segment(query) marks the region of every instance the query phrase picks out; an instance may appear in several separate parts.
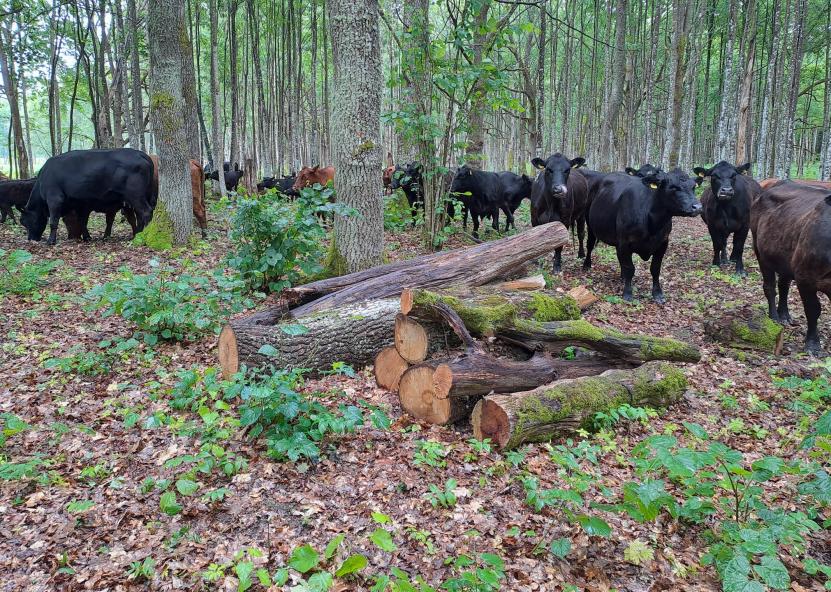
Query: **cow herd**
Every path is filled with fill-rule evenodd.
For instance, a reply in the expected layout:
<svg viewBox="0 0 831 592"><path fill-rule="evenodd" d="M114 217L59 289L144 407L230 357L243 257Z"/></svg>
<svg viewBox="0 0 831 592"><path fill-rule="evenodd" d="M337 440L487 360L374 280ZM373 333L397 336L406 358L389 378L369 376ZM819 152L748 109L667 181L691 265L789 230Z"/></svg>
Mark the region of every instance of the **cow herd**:
<svg viewBox="0 0 831 592"><path fill-rule="evenodd" d="M449 195L445 210L455 219L455 203L461 202L464 228L470 215L476 239L481 221L490 217L493 229L498 230L500 213L505 215L505 230L515 227L514 214L525 198L530 200L531 222L534 226L558 220L576 233L584 270L591 269L593 252L599 240L614 247L620 268L624 300L633 300L634 255L651 262L652 298L657 304L666 301L659 279L675 216L702 216L713 245L713 266L734 263L736 275L744 276L743 249L750 230L772 320L790 322L787 298L792 281L796 282L808 322L805 350L817 354L820 350L817 323L821 311L818 291L831 298L831 183L766 180L757 183L749 174L750 163L736 166L723 161L710 168L696 167L691 175L677 168L669 172L648 164L618 172L605 173L585 168L585 160L556 153L545 159L535 158L530 162L538 172L535 178L508 172L489 172L462 165L452 174L437 177L441 194ZM158 159L133 149L71 151L48 159L36 178L25 180L0 180L0 222L15 221L16 208L31 240L40 240L49 226L48 244L55 244L60 218L64 218L70 237L89 240L88 221L91 212L106 213L108 237L115 217L120 210L137 234L149 223L158 200ZM424 176L421 164L413 162L385 168L381 177L388 193L400 188L409 203L414 224L424 200ZM290 196L316 184L325 185L335 178L334 167L313 166L283 177L266 177L256 186L260 191L275 189ZM219 169L205 174L198 161L190 161L194 215L205 237L207 226L204 198L204 178L219 180ZM237 164L225 163L222 172L227 190L235 191L244 173ZM559 248L554 255L553 272L561 272L562 254ZM710 180L698 201L694 189ZM732 248L728 260L727 243L732 234Z"/></svg>

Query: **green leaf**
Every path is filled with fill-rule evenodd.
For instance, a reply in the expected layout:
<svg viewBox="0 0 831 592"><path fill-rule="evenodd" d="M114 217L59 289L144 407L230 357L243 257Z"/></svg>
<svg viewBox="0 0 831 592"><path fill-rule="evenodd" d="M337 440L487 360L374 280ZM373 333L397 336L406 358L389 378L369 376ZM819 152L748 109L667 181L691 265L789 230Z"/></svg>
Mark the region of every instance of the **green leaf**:
<svg viewBox="0 0 831 592"><path fill-rule="evenodd" d="M199 484L193 480L181 478L176 481L176 488L179 493L183 495L188 496L193 495L199 488Z"/></svg>
<svg viewBox="0 0 831 592"><path fill-rule="evenodd" d="M309 332L309 330L306 326L299 324L281 324L279 326L281 331L286 334L290 336L296 336L303 335Z"/></svg>
<svg viewBox="0 0 831 592"><path fill-rule="evenodd" d="M272 580L267 570L263 568L259 568L256 572L256 577L257 575L258 580L262 586L267 588L272 585Z"/></svg>
<svg viewBox="0 0 831 592"><path fill-rule="evenodd" d="M381 549L388 552L394 552L397 548L393 542L390 532L382 528L377 528L369 537L372 542Z"/></svg>
<svg viewBox="0 0 831 592"><path fill-rule="evenodd" d="M368 563L367 559L364 555L356 554L347 558L335 572L335 577L341 577L358 572L366 567Z"/></svg>
<svg viewBox="0 0 831 592"><path fill-rule="evenodd" d="M753 569L760 578L764 581L766 585L774 589L781 590L786 590L790 588L790 579L787 569L777 557L772 555L766 555L761 558L761 564L753 566Z"/></svg>
<svg viewBox="0 0 831 592"><path fill-rule="evenodd" d="M333 583L333 579L332 575L326 572L317 572L309 578L306 584L306 588L310 592L324 592L329 591Z"/></svg>
<svg viewBox="0 0 831 592"><path fill-rule="evenodd" d="M307 544L294 549L288 562L288 565L301 573L306 573L318 565L319 559L319 554L309 545Z"/></svg>
<svg viewBox="0 0 831 592"><path fill-rule="evenodd" d="M171 491L163 493L160 499L160 508L166 515L173 516L179 514L182 509L182 505L178 504L176 494Z"/></svg>
<svg viewBox="0 0 831 592"><path fill-rule="evenodd" d="M583 515L577 516L577 521L586 533L591 536L596 536L607 537L611 535L611 528L606 522L599 518Z"/></svg>
<svg viewBox="0 0 831 592"><path fill-rule="evenodd" d="M328 560L332 558L336 553L338 548L344 539L346 534L342 533L339 534L330 541L325 549L324 554L325 559Z"/></svg>
<svg viewBox="0 0 831 592"><path fill-rule="evenodd" d="M81 513L85 512L90 509L94 506L94 502L87 500L77 500L68 503L66 507L67 511L74 514Z"/></svg>
<svg viewBox="0 0 831 592"><path fill-rule="evenodd" d="M706 430L700 425L696 423L688 422L681 422L687 429L691 434L700 439L705 440L708 438L708 434Z"/></svg>
<svg viewBox="0 0 831 592"><path fill-rule="evenodd" d="M272 357L276 356L280 353L276 348L269 344L265 344L260 347L257 353L268 357Z"/></svg>
<svg viewBox="0 0 831 592"><path fill-rule="evenodd" d="M391 523L391 519L388 515L378 512L371 512L371 516L374 522L378 524L386 524Z"/></svg>
<svg viewBox="0 0 831 592"><path fill-rule="evenodd" d="M551 553L561 559L567 556L571 549L571 542L569 538L560 538L552 541L550 545L550 549Z"/></svg>

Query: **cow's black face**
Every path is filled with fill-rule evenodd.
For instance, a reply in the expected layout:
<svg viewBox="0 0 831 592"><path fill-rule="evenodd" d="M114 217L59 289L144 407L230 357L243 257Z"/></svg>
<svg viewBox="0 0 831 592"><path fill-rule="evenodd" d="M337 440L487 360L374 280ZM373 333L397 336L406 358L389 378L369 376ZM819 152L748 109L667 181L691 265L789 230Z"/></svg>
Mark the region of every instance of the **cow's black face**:
<svg viewBox="0 0 831 592"><path fill-rule="evenodd" d="M539 158L532 159L532 163L541 173L546 195L555 198L564 198L568 193L567 182L572 168L577 168L586 162L583 158L575 158L570 160L558 153L551 156L545 161Z"/></svg>
<svg viewBox="0 0 831 592"><path fill-rule="evenodd" d="M42 212L26 209L21 216L20 220L22 225L28 230L28 240L36 241L40 241L46 228L47 222L47 216Z"/></svg>
<svg viewBox="0 0 831 592"><path fill-rule="evenodd" d="M637 176L643 178L660 173L661 169L651 164L647 163L642 165L639 169L635 169L631 167L626 167L625 172L631 176Z"/></svg>
<svg viewBox="0 0 831 592"><path fill-rule="evenodd" d="M462 194L470 192L470 183L472 180L473 174L472 170L465 165L458 168L451 185L450 192L452 194Z"/></svg>
<svg viewBox="0 0 831 592"><path fill-rule="evenodd" d="M657 198L666 209L674 216L695 216L700 213L702 206L695 196L695 181L679 168L668 173L660 172L642 178L643 183L657 192Z"/></svg>
<svg viewBox="0 0 831 592"><path fill-rule="evenodd" d="M735 194L735 181L737 176L748 171L750 167L750 163L746 163L740 167L736 167L725 161L721 161L710 169L704 169L701 167L695 167L694 171L700 180L710 176L712 194L720 201L727 201L733 198Z"/></svg>

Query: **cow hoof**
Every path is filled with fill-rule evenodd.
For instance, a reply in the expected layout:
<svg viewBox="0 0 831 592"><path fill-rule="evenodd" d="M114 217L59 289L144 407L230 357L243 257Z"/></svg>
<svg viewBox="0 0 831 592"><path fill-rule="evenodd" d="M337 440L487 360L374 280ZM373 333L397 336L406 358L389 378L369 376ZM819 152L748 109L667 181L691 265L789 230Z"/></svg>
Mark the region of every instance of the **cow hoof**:
<svg viewBox="0 0 831 592"><path fill-rule="evenodd" d="M741 278L747 278L748 274L747 273L744 269L739 270L737 269L734 273L735 276Z"/></svg>
<svg viewBox="0 0 831 592"><path fill-rule="evenodd" d="M631 293L629 294L624 293L623 296L623 300L630 303L634 301L633 295Z"/></svg>
<svg viewBox="0 0 831 592"><path fill-rule="evenodd" d="M783 313L778 313L777 316L778 318L772 320L784 326L794 325L794 322L788 312Z"/></svg>
<svg viewBox="0 0 831 592"><path fill-rule="evenodd" d="M820 357L821 351L820 344L818 340L806 340L805 347L805 353L806 353L813 357Z"/></svg>
<svg viewBox="0 0 831 592"><path fill-rule="evenodd" d="M652 297L653 301L657 304L664 305L666 302L664 295L659 293L660 294L653 294Z"/></svg>
<svg viewBox="0 0 831 592"><path fill-rule="evenodd" d="M592 262L584 262L583 266L582 267L583 271L586 272L590 271L592 266L591 263Z"/></svg>

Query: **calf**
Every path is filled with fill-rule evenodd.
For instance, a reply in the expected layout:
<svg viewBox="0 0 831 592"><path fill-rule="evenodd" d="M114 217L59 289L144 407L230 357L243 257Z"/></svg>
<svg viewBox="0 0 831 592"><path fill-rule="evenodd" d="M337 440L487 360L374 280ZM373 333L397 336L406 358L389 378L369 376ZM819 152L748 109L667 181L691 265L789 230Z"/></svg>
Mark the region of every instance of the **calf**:
<svg viewBox="0 0 831 592"><path fill-rule="evenodd" d="M227 170L222 172L227 192L228 191L237 191L240 179L244 176L244 170L233 170L229 171ZM219 177L219 171L215 170L205 175L205 179L209 179L218 181Z"/></svg>
<svg viewBox="0 0 831 592"><path fill-rule="evenodd" d="M296 179L296 175L285 175L281 178L273 177L266 177L257 185L257 189L260 191L271 189L276 189L281 193L286 194L291 191Z"/></svg>
<svg viewBox="0 0 831 592"><path fill-rule="evenodd" d="M625 170L626 174L643 178L659 173L661 170L660 168L655 166L648 163L644 163L639 169L635 169L631 167L626 167Z"/></svg>
<svg viewBox="0 0 831 592"><path fill-rule="evenodd" d="M89 216L89 212L118 204L128 204L136 214L138 231L142 230L150 221L157 196L153 181L153 163L149 156L142 152L127 148L111 150L79 150L67 152L48 159L39 173L21 220L27 229L29 240L40 240L48 223L50 227L48 244L55 245L57 238L57 231L60 218L64 211L76 210Z"/></svg>
<svg viewBox="0 0 831 592"><path fill-rule="evenodd" d="M535 226L558 220L569 229L576 229L579 243L578 257L584 257L584 238L586 209L588 197L588 187L585 177L576 169L585 163L585 159L579 157L570 159L557 152L545 160L537 158L532 159L532 164L540 171L533 183L531 195L531 223ZM553 270L555 274L561 272L562 246L555 251Z"/></svg>
<svg viewBox="0 0 831 592"><path fill-rule="evenodd" d="M652 288L652 297L657 304L665 301L660 282L661 264L667 249L673 216L694 216L700 214L701 206L694 194L695 181L679 169L666 173L660 172L643 178L620 173L605 175L592 202L588 217L589 232L587 254L584 263L584 270L591 268L591 254L598 239L615 247L624 283L623 297L627 302L632 300L632 281L635 270L632 257L635 253L645 260L652 258L650 269L653 281Z"/></svg>
<svg viewBox="0 0 831 592"><path fill-rule="evenodd" d="M0 213L2 216L0 223L4 223L9 216L14 223L16 220L12 208L16 208L22 214L30 196L36 180L35 178L24 180L6 180L0 181Z"/></svg>
<svg viewBox="0 0 831 592"><path fill-rule="evenodd" d="M297 175L294 183L292 189L296 191L318 184L325 186L330 181L334 181L335 171L333 166L321 167L317 165L313 167L303 167Z"/></svg>
<svg viewBox="0 0 831 592"><path fill-rule="evenodd" d="M705 190L700 199L702 206L701 216L707 225L712 242L714 254L712 265L719 266L728 262L726 248L729 235L733 233L733 248L729 260L735 262L735 274L742 276L747 276L743 264L743 250L749 229L751 203L762 190L759 184L745 173L750 170L750 162L737 167L722 160L712 168L695 167L694 171L699 179L710 178L710 187Z"/></svg>
<svg viewBox="0 0 831 592"><path fill-rule="evenodd" d="M389 166L384 169L382 175L382 179L384 190L385 195L389 195L395 190L392 186L393 175L399 167L395 166Z"/></svg>
<svg viewBox="0 0 831 592"><path fill-rule="evenodd" d="M503 199L507 207L506 215L507 219L506 224L506 232L512 226L516 229L514 214L521 204L524 199L530 199L532 192L533 182L526 174L518 175L508 171L498 173L504 189L504 194Z"/></svg>
<svg viewBox="0 0 831 592"><path fill-rule="evenodd" d="M422 167L420 163L409 163L402 167L399 165L395 167L391 178L390 189L394 191L400 188L404 193L410 207L411 213L412 225L416 225L418 209L424 207Z"/></svg>
<svg viewBox="0 0 831 592"><path fill-rule="evenodd" d="M207 178L201 165L195 159L190 159L190 171L193 214L201 231L202 238L207 238L207 223L206 208L204 198L205 192L204 179ZM158 188L158 180L159 160L157 155L151 155L153 166L154 183Z"/></svg>
<svg viewBox="0 0 831 592"><path fill-rule="evenodd" d="M795 279L807 320L805 351L813 355L820 355L818 324L821 309L817 291L831 298L831 190L791 181L781 181L762 192L752 204L750 222L753 238L753 246L763 278L763 289L768 302L770 319L781 322L791 321L787 301L791 281ZM779 302L776 306L777 282L779 291Z"/></svg>

